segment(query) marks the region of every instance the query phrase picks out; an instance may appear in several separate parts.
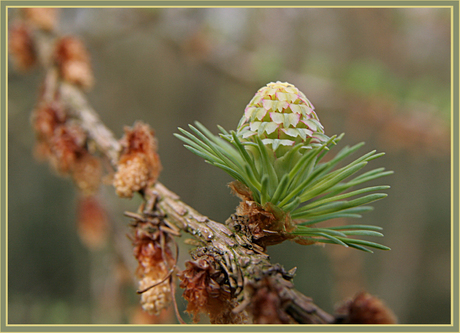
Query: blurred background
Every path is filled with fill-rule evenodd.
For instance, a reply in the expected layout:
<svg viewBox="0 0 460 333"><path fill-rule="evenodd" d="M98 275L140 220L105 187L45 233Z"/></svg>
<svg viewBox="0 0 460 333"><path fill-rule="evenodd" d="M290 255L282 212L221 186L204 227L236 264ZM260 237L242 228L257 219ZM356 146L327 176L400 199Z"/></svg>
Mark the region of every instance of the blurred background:
<svg viewBox="0 0 460 333"><path fill-rule="evenodd" d="M182 200L211 218L223 222L233 213L238 201L226 186L231 178L186 150L172 134L196 119L215 132L217 123L228 130L235 129L246 105L259 88L271 81L286 81L295 85L311 100L328 135L346 133L341 145L367 142L360 154L375 149L386 152L385 156L372 162L368 168L383 166L396 173L375 183L392 185L387 198L374 204L375 210L365 214L359 223L383 226L385 238L379 241L393 249L370 254L334 246L303 246L288 242L269 248L272 263L280 262L287 269L299 267L294 281L297 288L330 313L338 303L364 289L380 298L395 312L402 324L450 324L451 307L450 138L450 9L444 8L188 8L90 9L60 9L58 29L61 33L81 37L90 51L96 84L87 97L104 122L120 139L125 126L142 119L155 129L163 168L159 181L181 196ZM135 211L141 201L136 197L130 200L116 198L110 186L102 187L98 199L103 209L99 214L107 223L93 233L96 242L89 241L78 212L82 204L70 180L56 176L49 166L34 159L34 134L30 125L30 112L34 108L44 73L40 68L21 74L10 63L9 78L9 121L8 320L10 324L147 323L176 323L173 311L166 311L158 318L147 316L140 310L134 275L135 265L128 233L128 219L122 216L124 210ZM188 257L188 246L180 246L180 268ZM179 310L183 311L186 305L177 290ZM10 9L10 20L17 13Z"/></svg>

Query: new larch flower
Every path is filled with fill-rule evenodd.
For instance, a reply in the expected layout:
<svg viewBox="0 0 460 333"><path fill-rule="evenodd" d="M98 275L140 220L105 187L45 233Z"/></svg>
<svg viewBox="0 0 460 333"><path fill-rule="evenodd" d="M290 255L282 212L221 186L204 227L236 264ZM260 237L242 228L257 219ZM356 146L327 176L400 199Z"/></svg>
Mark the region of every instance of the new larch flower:
<svg viewBox="0 0 460 333"><path fill-rule="evenodd" d="M185 147L211 164L224 170L235 179L231 186L234 192L241 200L237 213L243 216L241 230L247 230L251 239L263 247L290 239L302 244L332 243L371 252L367 247L389 250L388 247L372 242L352 238L348 236L383 236L378 226L357 225L317 228L316 224L328 220L346 217L360 218L360 213L373 209L365 204L387 197L385 193L362 194L386 189L390 186L374 186L348 191L361 183L393 173L380 168L356 175L370 161L383 155L374 150L343 166L342 161L362 147L362 142L351 147L345 146L326 162L322 159L341 139L344 135L327 137L312 104L304 94L291 84L279 82L270 83L258 90L246 107L236 130L228 132L220 126L221 135L215 135L198 122L195 126L190 125L191 133L180 128L181 134L175 135L186 143ZM350 201L343 199L358 196Z"/></svg>
<svg viewBox="0 0 460 333"><path fill-rule="evenodd" d="M258 91L246 107L244 115L241 119L237 129L238 136L245 140L254 140L254 136L258 136L266 146L271 147L277 157L283 156L292 147L297 144L302 143L302 148L309 149L313 147L319 147L329 139L324 133L324 128L314 110L314 107L304 94L291 84L284 82L278 82L274 83L270 83Z"/></svg>

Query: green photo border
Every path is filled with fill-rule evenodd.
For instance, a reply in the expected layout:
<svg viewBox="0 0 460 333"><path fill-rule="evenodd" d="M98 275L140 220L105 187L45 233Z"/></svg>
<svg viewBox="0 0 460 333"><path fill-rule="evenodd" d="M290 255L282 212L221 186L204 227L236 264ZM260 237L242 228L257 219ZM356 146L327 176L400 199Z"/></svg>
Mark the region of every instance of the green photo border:
<svg viewBox="0 0 460 333"><path fill-rule="evenodd" d="M40 0L18 1L0 1L0 42L1 58L0 73L1 77L0 86L1 91L0 136L0 295L0 332L170 332L298 332L441 332L459 332L459 7L460 1L347 1L282 1L278 0L228 1L198 1L194 0L184 1L116 1L110 0L88 1L44 1ZM8 236L8 123L8 57L7 53L8 37L8 7L31 7L33 6L66 7L228 7L340 7L344 8L357 7L439 7L450 8L451 12L451 203L451 259L452 263L451 280L451 323L442 325L300 325L133 325L41 325L7 324L8 310L7 304L8 290Z"/></svg>

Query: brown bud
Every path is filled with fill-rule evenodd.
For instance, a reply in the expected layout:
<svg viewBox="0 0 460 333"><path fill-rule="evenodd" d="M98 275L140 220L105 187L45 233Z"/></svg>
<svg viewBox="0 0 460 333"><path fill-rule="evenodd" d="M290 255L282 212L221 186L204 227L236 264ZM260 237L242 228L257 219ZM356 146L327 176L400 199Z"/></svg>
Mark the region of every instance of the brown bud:
<svg viewBox="0 0 460 333"><path fill-rule="evenodd" d="M47 31L51 31L55 28L57 21L57 9L55 8L33 7L35 8L23 8L22 13L26 21L36 27L43 30Z"/></svg>
<svg viewBox="0 0 460 333"><path fill-rule="evenodd" d="M61 106L57 101L52 103L42 103L33 111L32 116L32 124L35 131L39 140L49 140L53 137L55 129L60 125L64 124L66 120L66 116L64 111Z"/></svg>
<svg viewBox="0 0 460 333"><path fill-rule="evenodd" d="M64 80L86 89L92 87L94 79L90 62L90 57L83 42L79 38L69 36L62 38L57 42L55 52L55 60L60 70L60 73Z"/></svg>
<svg viewBox="0 0 460 333"><path fill-rule="evenodd" d="M108 222L106 212L96 197L92 196L84 196L79 199L77 207L77 225L80 238L85 245L90 249L95 250L100 248L104 245L108 235Z"/></svg>
<svg viewBox="0 0 460 333"><path fill-rule="evenodd" d="M35 147L35 157L40 160L45 160L51 158L52 154L51 146L50 142L54 135L54 132L57 127L64 124L66 116L64 112L58 103L40 103L38 107L32 112L31 122L36 134L37 140Z"/></svg>
<svg viewBox="0 0 460 333"><path fill-rule="evenodd" d="M392 311L387 307L384 304L380 299L365 292L361 292L353 299L346 302L336 310L340 319L340 323L349 324L395 324L397 321L396 317Z"/></svg>
<svg viewBox="0 0 460 333"><path fill-rule="evenodd" d="M132 197L133 193L142 190L156 182L161 168L160 160L156 152L157 147L153 132L146 123L137 122L132 128L125 127L125 134L121 141L122 146L124 148L119 160L116 175L115 173L113 184L116 189L117 194L122 197Z"/></svg>
<svg viewBox="0 0 460 333"><path fill-rule="evenodd" d="M10 29L8 42L9 46L9 52L12 56L14 63L19 70L25 71L36 65L37 57L34 42L33 42L30 29L23 23L16 22Z"/></svg>
<svg viewBox="0 0 460 333"><path fill-rule="evenodd" d="M86 139L86 135L80 127L75 125L61 125L56 128L53 136L50 141L51 157L51 163L59 173L67 174L72 170L77 159L84 151L84 144Z"/></svg>

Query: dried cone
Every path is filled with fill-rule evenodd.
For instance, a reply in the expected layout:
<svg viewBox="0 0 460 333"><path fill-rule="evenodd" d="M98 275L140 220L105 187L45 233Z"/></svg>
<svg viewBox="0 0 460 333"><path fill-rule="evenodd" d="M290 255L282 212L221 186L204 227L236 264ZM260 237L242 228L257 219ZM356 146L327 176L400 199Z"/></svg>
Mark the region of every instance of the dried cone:
<svg viewBox="0 0 460 333"><path fill-rule="evenodd" d="M23 8L22 11L24 17L27 22L40 29L47 31L51 31L55 28L57 21L57 9L55 8L33 7L35 8Z"/></svg>
<svg viewBox="0 0 460 333"><path fill-rule="evenodd" d="M193 315L193 319L196 324L199 320L199 314L203 313L208 314L211 324L239 324L244 323L247 319L243 313L235 314L231 311L237 305L236 301L232 298L229 288L224 284L220 285L217 281L222 282L222 274L214 258L210 256L204 256L196 260L186 262L186 269L177 275L181 281L180 287L185 289L183 295L184 299L188 301L187 312Z"/></svg>
<svg viewBox="0 0 460 333"><path fill-rule="evenodd" d="M157 146L153 132L148 125L138 121L132 128L125 127L125 135L120 142L124 148L119 160L116 175L115 173L113 184L116 189L116 193L121 197L132 197L133 193L140 191L155 183L158 177L161 167L160 161L157 152L156 154Z"/></svg>
<svg viewBox="0 0 460 333"><path fill-rule="evenodd" d="M26 25L22 23L16 23L10 28L8 41L9 45L9 52L12 56L14 63L19 70L25 71L31 68L36 64L37 58L35 47L32 38L30 29Z"/></svg>
<svg viewBox="0 0 460 333"><path fill-rule="evenodd" d="M89 55L83 42L78 38L69 36L61 38L57 43L55 53L55 59L60 71L60 73L64 80L87 89L93 86L94 79L91 67Z"/></svg>
<svg viewBox="0 0 460 333"><path fill-rule="evenodd" d="M323 127L318 118L311 103L301 91L291 84L279 82L271 83L260 89L246 107L244 116L241 119L237 131L239 137L244 141L254 141L255 136L258 136L267 147L272 150L276 157L281 157L295 144L302 143L305 148L309 148L320 145L329 139L324 133Z"/></svg>
<svg viewBox="0 0 460 333"><path fill-rule="evenodd" d="M158 315L164 309L169 306L172 300L170 283L168 279L157 285L156 284L162 281L168 274L171 268L174 267L174 259L168 247L163 250L158 239L155 239L152 235L141 229L137 228L135 232L134 247L134 254L138 262L137 275L140 279L139 286L139 290L146 291L142 293L141 300L142 308L152 314ZM151 286L156 285L155 288Z"/></svg>
<svg viewBox="0 0 460 333"><path fill-rule="evenodd" d="M353 300L349 300L338 309L337 312L341 318L340 323L349 324L394 324L397 322L396 317L390 309L383 304L383 302L376 297L364 292L357 295Z"/></svg>

